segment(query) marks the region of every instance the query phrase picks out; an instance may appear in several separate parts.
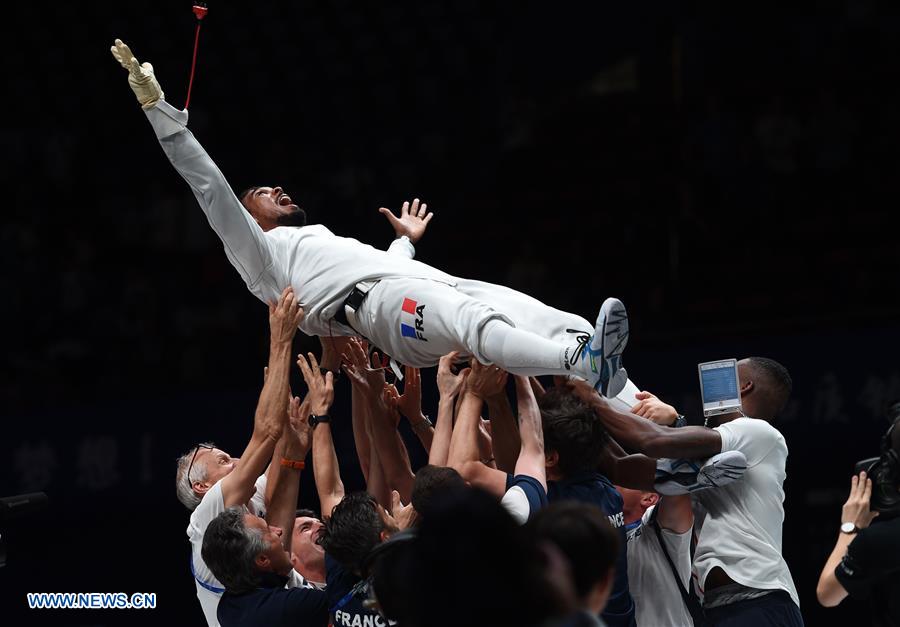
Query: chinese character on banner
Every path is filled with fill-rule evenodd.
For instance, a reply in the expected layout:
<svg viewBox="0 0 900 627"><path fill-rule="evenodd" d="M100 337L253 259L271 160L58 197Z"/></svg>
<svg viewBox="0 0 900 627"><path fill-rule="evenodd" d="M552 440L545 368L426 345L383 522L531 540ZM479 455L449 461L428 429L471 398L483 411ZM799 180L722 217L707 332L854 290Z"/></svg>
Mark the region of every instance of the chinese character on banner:
<svg viewBox="0 0 900 627"><path fill-rule="evenodd" d="M117 469L118 443L110 436L96 436L85 438L80 444L76 468L77 472L76 484L92 491L99 491L115 485L119 480Z"/></svg>
<svg viewBox="0 0 900 627"><path fill-rule="evenodd" d="M13 463L15 471L19 478L19 487L22 493L45 490L53 479L55 470L58 465L56 453L46 440L34 445L27 443L21 445L13 452Z"/></svg>
<svg viewBox="0 0 900 627"><path fill-rule="evenodd" d="M822 378L815 390L813 405L813 422L818 424L839 423L849 423L848 417L843 411L843 395L837 378L834 373L828 372Z"/></svg>
<svg viewBox="0 0 900 627"><path fill-rule="evenodd" d="M887 405L900 399L900 373L896 371L885 377L870 375L863 386L858 399L860 404L867 409L871 419L876 422L885 422Z"/></svg>

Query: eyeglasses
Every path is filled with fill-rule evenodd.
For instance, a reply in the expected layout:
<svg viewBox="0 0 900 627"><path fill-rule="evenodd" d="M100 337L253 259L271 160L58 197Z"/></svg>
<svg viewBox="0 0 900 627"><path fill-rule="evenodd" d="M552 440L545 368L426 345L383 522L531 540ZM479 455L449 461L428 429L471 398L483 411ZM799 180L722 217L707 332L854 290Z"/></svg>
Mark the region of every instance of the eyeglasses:
<svg viewBox="0 0 900 627"><path fill-rule="evenodd" d="M190 477L192 468L200 449L214 450L216 448L210 445L204 444L198 444L195 448L194 452L185 477L189 488L193 490L192 482Z"/></svg>

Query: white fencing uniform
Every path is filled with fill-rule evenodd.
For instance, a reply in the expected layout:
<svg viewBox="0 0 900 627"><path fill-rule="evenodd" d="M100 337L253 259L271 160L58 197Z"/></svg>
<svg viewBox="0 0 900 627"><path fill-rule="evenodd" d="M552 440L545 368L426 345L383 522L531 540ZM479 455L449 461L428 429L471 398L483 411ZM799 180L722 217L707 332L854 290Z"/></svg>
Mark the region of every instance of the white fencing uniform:
<svg viewBox="0 0 900 627"><path fill-rule="evenodd" d="M291 285L306 313L299 329L310 335L352 335L356 332L333 318L356 283L377 280L353 320L361 333L396 360L415 367L434 366L442 355L454 350L519 374L580 374L574 354L592 332L595 326L583 318L548 307L535 299L505 287L454 277L413 259L414 249L406 237L396 240L386 252L352 239L336 236L323 226L280 227L264 232L234 194L222 173L186 127L188 114L162 101L145 112L169 160L190 186L210 224L223 243L227 257L240 274L251 292L264 302L275 302L286 285Z"/></svg>

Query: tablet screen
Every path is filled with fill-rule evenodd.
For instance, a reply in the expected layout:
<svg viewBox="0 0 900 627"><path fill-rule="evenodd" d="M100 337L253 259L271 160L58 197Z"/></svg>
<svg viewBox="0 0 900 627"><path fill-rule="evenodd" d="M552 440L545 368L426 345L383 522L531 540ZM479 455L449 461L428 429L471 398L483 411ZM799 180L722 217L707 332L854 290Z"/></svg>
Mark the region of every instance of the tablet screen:
<svg viewBox="0 0 900 627"><path fill-rule="evenodd" d="M699 369L703 407L705 412L719 413L741 407L737 371L737 364L735 359L729 359L699 364Z"/></svg>

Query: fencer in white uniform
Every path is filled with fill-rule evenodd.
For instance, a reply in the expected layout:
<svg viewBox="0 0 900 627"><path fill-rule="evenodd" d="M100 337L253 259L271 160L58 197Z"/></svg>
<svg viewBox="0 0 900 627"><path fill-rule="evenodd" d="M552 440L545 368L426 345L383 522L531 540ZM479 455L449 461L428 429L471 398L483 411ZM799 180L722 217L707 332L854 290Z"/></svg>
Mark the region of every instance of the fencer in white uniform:
<svg viewBox="0 0 900 627"><path fill-rule="evenodd" d="M619 361L629 333L624 306L616 299L606 299L595 325L579 316L554 309L533 298L506 287L455 277L413 259L414 247L406 237L396 240L386 252L353 239L336 236L323 226L276 226L251 215L250 205L239 200L218 168L187 127L188 113L168 105L149 64L139 65L126 45L117 39L112 54L129 72L129 82L143 108L167 157L189 186L223 245L227 256L253 294L266 303L276 301L283 288L290 284L306 312L299 329L310 335L362 335L399 362L416 367L436 366L441 356L455 350L519 375L568 374L584 377L606 396L616 396L628 381ZM303 212L278 188L260 188L269 196L260 202L271 202L274 210ZM355 289L357 301L346 301Z"/></svg>

